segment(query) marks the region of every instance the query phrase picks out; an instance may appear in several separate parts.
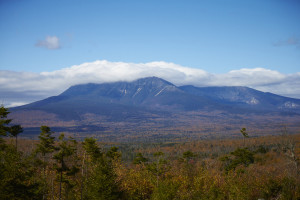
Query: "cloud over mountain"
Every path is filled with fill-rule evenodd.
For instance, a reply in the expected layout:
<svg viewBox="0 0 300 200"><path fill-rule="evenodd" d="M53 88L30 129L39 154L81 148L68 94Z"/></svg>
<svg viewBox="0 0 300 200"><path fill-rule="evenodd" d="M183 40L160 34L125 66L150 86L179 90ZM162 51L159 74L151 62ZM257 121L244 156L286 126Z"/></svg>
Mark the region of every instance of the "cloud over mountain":
<svg viewBox="0 0 300 200"><path fill-rule="evenodd" d="M209 73L200 69L186 67L172 63L162 62L138 63L112 62L104 60L97 61L73 66L56 71L36 73L28 72L0 71L0 87L1 97L0 101L9 106L38 100L50 96L57 95L65 90L69 87L76 84L112 82L119 81L132 81L136 79L151 76L157 76L173 83L179 86L183 85L208 86L248 86L263 91L270 92L291 97L300 98L300 72L293 74L283 74L279 72L263 68L245 69L236 70L223 74L217 74Z"/></svg>

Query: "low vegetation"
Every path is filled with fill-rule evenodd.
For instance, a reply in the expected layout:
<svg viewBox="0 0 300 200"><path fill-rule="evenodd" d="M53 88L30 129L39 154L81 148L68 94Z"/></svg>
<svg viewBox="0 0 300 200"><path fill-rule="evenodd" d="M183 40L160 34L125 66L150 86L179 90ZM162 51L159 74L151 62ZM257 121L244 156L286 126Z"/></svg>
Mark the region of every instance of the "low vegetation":
<svg viewBox="0 0 300 200"><path fill-rule="evenodd" d="M29 140L18 138L17 135L22 132L22 128L10 125L11 120L7 119L8 109L0 107L0 199L43 199L86 200L101 199L105 200L122 199L155 199L159 200L170 199L185 199L189 200L198 199L294 199L300 199L300 186L299 155L300 134L289 135L286 128L281 136L269 136L252 138L245 128L241 128L244 139L202 140L186 142L114 144L102 143L91 137L80 141L62 134L58 135L52 132L48 126L41 126L39 140ZM7 136L11 136L10 140Z"/></svg>

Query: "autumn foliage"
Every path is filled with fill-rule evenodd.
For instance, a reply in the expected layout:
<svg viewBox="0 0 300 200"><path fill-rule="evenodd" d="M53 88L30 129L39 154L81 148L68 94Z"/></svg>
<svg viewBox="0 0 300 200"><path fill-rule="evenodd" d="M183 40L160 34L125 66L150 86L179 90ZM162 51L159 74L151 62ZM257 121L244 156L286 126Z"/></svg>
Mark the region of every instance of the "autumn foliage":
<svg viewBox="0 0 300 200"><path fill-rule="evenodd" d="M300 199L299 149L300 135L289 135L286 128L281 136L270 136L251 138L251 133L246 139L200 140L187 142L135 144L103 144L93 138L85 138L82 142L62 134L58 135L52 132L50 128L42 125L39 140L32 140L20 139L15 143L16 138L9 139L5 136L10 134L10 121L6 119L7 112L4 108L1 112L0 168L0 199L62 199L66 200L115 199L155 199L159 200L170 199L184 199L188 200L199 199L283 199Z"/></svg>

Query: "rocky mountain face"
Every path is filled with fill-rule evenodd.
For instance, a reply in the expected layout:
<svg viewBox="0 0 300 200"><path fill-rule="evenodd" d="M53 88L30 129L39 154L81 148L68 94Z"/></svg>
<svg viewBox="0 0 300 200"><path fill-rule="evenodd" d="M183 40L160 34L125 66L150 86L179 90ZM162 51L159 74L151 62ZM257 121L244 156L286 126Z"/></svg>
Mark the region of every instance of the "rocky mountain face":
<svg viewBox="0 0 300 200"><path fill-rule="evenodd" d="M56 111L55 107L59 108L63 107L67 108L71 106L74 111L84 109L95 105L95 113L98 107L103 104L110 107L113 106L122 107L124 106L135 107L135 109L161 109L175 112L180 111L206 109L223 109L227 111L241 109L248 109L253 111L257 110L264 111L281 111L300 112L300 100L281 96L270 93L266 93L245 87L206 87L184 86L178 87L167 81L156 77L147 77L131 82L119 82L99 84L88 84L76 85L71 87L60 95L48 98L44 100L16 108L17 110L22 109L38 109L50 111L48 107L52 109L52 113Z"/></svg>
<svg viewBox="0 0 300 200"><path fill-rule="evenodd" d="M19 107L18 107L13 110L41 110L57 114L61 117L71 119L77 115L88 113L115 115L119 115L124 112L128 113L151 112L156 112L162 110L173 112L194 110L223 107L223 106L213 100L206 97L190 94L182 90L171 83L156 77L149 77L130 82L121 82L98 84L90 84L76 85L71 87L60 95Z"/></svg>
<svg viewBox="0 0 300 200"><path fill-rule="evenodd" d="M165 80L155 77L147 77L131 82L120 82L97 84L92 83L72 86L60 95L49 98L19 107L11 108L12 115L15 121L28 127L37 127L44 124L60 127L81 127L84 131L96 131L103 130L114 127L111 131L120 132L128 128L128 132L144 126L147 131L154 129L159 130L162 128L175 127L180 125L183 130L185 126L189 126L190 122L203 124L210 123L213 119L223 120L221 123L228 125L234 123L239 124L239 119L243 118L248 118L250 114L255 116L252 121L255 125L255 120L259 119L258 115L279 116L278 121L282 120L280 116L300 116L300 100L263 92L245 87L213 87L177 86ZM123 126L122 130L118 128L123 122Z"/></svg>
<svg viewBox="0 0 300 200"><path fill-rule="evenodd" d="M103 101L107 101L113 103L117 103L131 105L147 105L151 106L151 103L158 103L157 99L162 96L175 94L180 96L181 90L171 83L159 78L153 77L136 80L137 81L132 82L121 82L98 84L91 84L77 85L70 88L61 94L60 96L74 98L72 97L91 98L97 98Z"/></svg>

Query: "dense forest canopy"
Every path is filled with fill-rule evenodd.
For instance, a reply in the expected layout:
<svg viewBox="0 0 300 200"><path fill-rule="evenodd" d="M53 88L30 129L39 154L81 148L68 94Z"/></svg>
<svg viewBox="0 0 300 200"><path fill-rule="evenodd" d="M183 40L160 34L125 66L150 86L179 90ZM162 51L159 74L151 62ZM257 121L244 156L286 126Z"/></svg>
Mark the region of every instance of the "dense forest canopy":
<svg viewBox="0 0 300 200"><path fill-rule="evenodd" d="M0 110L0 199L93 199L205 199L300 199L299 149L300 135L289 135L286 127L281 136L252 137L245 127L240 129L243 139L231 139L166 143L104 144L92 137L86 138L82 141L78 141L63 134L57 135L47 126L41 126L38 140L21 139L17 136L22 133L22 127L18 125L11 125L11 119L7 119L8 109L2 106Z"/></svg>

